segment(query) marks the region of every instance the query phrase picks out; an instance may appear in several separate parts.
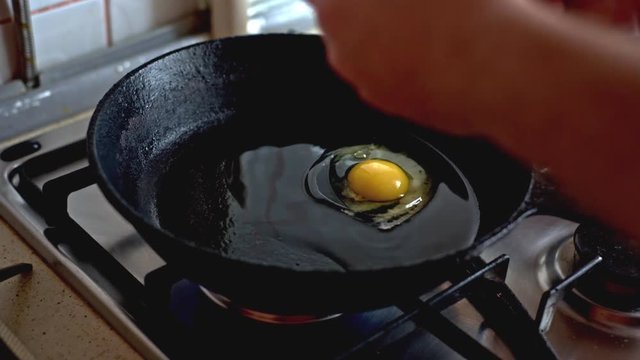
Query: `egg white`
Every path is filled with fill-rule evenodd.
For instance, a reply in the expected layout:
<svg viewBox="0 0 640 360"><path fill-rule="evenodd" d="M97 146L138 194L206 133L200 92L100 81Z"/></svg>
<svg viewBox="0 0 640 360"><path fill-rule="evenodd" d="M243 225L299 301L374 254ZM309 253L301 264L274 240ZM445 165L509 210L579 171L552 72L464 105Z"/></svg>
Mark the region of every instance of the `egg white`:
<svg viewBox="0 0 640 360"><path fill-rule="evenodd" d="M432 181L421 165L404 154L392 151L380 145L368 144L341 148L334 151L334 158L332 162L334 169L333 173L338 178L332 182L336 192L345 205L343 212L349 215L370 223L382 230L389 230L405 222L422 209L429 201ZM378 159L390 161L402 168L409 178L410 183L406 194L399 199L387 202L375 202L364 199L349 188L346 178L349 170L358 163L370 159Z"/></svg>

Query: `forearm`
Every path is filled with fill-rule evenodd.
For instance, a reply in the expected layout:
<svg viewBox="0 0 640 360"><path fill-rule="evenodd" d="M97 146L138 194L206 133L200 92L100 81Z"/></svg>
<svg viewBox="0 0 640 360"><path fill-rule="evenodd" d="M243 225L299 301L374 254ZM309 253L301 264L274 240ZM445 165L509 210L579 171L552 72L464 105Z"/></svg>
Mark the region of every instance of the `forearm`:
<svg viewBox="0 0 640 360"><path fill-rule="evenodd" d="M486 88L479 90L486 97L480 98L475 115L487 119L481 119L475 124L486 124L486 129L476 129L525 161L550 168L553 176L566 193L592 212L617 226L640 235L640 222L636 218L635 211L640 201L640 189L637 185L640 175L640 142L636 139L640 134L640 42L620 33L557 14L548 13L546 9L527 5L529 13L503 18L505 28L510 31L492 37L505 52L499 63L484 66L485 74L494 77L483 84ZM485 71L494 68L495 74Z"/></svg>

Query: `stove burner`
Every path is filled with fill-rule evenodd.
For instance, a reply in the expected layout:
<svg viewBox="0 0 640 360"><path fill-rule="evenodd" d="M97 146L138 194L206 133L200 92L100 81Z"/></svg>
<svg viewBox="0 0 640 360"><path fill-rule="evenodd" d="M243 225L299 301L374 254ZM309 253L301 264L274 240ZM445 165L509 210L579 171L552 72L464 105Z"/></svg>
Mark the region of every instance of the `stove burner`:
<svg viewBox="0 0 640 360"><path fill-rule="evenodd" d="M604 260L595 266L577 282L574 288L564 294L563 301L556 305L561 312L573 319L603 331L607 333L624 337L640 338L640 311L626 310L614 308L610 301L606 301L606 295L594 296L588 289L594 285L584 287L585 283L589 284L593 278L603 277L597 273L602 269L606 271ZM541 287L546 290L553 288L570 277L589 260L587 252L583 252L580 260L577 251L577 243L581 240L576 240L578 231L576 230L550 248L539 261L540 266L537 276ZM586 225L579 232L586 231ZM600 292L604 291L601 287Z"/></svg>
<svg viewBox="0 0 640 360"><path fill-rule="evenodd" d="M201 286L200 287L201 291L216 304L222 308L236 312L242 316L258 321L271 324L292 325L312 324L336 318L343 314L313 315L295 315L271 314L251 309L234 304L231 300L219 294L213 292Z"/></svg>
<svg viewBox="0 0 640 360"><path fill-rule="evenodd" d="M640 310L640 243L623 236L618 233L595 224L583 224L578 227L574 235L574 243L576 251L576 265L581 266L597 256L603 257L603 261L578 283L576 287L581 294L599 304L621 311L635 311Z"/></svg>

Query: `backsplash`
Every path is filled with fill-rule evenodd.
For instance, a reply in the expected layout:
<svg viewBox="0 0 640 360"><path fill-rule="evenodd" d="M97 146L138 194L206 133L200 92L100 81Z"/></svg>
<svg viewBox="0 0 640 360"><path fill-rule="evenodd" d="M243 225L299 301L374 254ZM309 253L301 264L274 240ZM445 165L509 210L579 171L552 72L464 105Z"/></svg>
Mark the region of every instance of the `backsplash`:
<svg viewBox="0 0 640 360"><path fill-rule="evenodd" d="M30 0L34 39L36 64L39 71L45 70L73 58L120 43L128 39L184 17L196 11L202 1L194 0ZM18 54L14 24L12 19L11 0L0 0L0 85L16 77Z"/></svg>

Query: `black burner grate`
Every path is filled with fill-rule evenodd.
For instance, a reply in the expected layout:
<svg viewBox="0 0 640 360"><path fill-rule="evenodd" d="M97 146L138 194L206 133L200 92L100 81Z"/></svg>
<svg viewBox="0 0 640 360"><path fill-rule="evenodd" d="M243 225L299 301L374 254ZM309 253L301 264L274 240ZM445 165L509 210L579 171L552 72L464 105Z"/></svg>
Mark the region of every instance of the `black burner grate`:
<svg viewBox="0 0 640 360"><path fill-rule="evenodd" d="M47 222L46 238L64 254L70 258L106 292L115 299L146 335L172 358L187 358L204 353L232 351L236 354L262 352L264 356L320 358L368 358L375 356L386 358L425 356L424 347L437 338L454 351L467 358L490 359L499 358L472 336L455 325L441 312L466 298L485 319L485 324L496 332L517 358L547 359L556 357L536 324L504 282L509 259L503 256L488 264L474 256L458 264L448 280L452 285L424 301L419 299L399 300L396 307L346 315L323 323L294 327L259 323L222 310L210 302L197 285L183 278L176 270L166 265L146 275L144 285L138 280L69 215L67 203L70 194L94 184L94 179L90 170L84 167L56 177L40 186L34 178L70 163L85 159L84 140L25 161L11 172L10 180L20 194ZM489 231L500 226L484 219L483 228L488 230L480 236L483 241L496 234ZM513 200L500 210L513 209Z"/></svg>

